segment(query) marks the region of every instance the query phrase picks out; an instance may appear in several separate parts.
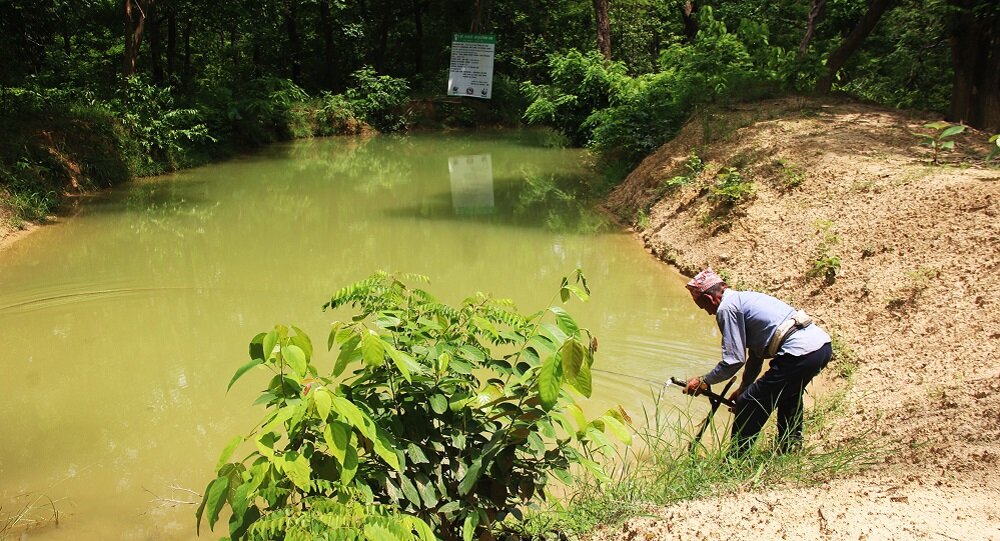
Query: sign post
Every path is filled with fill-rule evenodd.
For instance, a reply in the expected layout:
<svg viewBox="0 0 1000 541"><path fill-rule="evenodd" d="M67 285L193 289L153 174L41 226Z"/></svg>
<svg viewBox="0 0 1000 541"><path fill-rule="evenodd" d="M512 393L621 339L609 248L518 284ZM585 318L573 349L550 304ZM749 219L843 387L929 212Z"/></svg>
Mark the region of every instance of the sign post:
<svg viewBox="0 0 1000 541"><path fill-rule="evenodd" d="M448 96L463 96L484 99L491 99L492 91L493 67L495 47L495 36L479 34L463 34L455 33L452 44L448 88Z"/></svg>

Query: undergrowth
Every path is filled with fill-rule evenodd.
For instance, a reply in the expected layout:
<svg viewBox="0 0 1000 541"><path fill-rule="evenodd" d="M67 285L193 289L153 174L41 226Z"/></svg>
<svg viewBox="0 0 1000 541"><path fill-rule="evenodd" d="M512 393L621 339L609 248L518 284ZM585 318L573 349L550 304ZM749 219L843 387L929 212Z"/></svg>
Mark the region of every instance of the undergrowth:
<svg viewBox="0 0 1000 541"><path fill-rule="evenodd" d="M815 485L874 464L888 452L886 444L860 434L849 440L829 447L820 442L807 442L799 451L778 455L773 420L765 429L754 448L745 456L737 458L729 454L729 415L719 411L715 421L700 443L691 444L701 420L688 411L665 405L662 393L653 397L652 406L644 411L644 424L637 428L637 442L631 447L622 449L615 464L605 466L613 481L602 483L595 481L579 483L562 503L530 514L523 523L522 537L544 540L545 532L557 531L572 537L591 531L598 525L615 526L630 518L647 514L651 505L666 506L682 501L763 488L779 484L801 486ZM842 415L845 400L843 392L834 392L807 409L804 420L806 433L821 434L837 416Z"/></svg>

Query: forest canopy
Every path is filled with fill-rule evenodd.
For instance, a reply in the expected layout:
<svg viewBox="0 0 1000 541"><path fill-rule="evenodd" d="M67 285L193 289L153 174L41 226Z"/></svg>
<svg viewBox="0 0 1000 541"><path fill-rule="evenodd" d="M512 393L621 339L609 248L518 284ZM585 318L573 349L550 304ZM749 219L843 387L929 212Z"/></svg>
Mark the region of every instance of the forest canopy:
<svg viewBox="0 0 1000 541"><path fill-rule="evenodd" d="M589 145L624 171L669 137L701 105L788 93L842 92L887 106L935 111L951 122L1000 132L1000 4L992 0L473 0L267 0L216 2L189 0L54 0L44 3L10 0L0 3L0 120L5 134L0 142L0 185L7 194L60 192L67 176L65 159L73 159L83 174L72 183L98 185L195 164L276 140L369 130L390 131L409 127L509 125L525 121L553 126L579 145ZM454 33L490 33L497 40L492 100L445 97L451 41ZM42 133L84 153L55 159L38 137Z"/></svg>

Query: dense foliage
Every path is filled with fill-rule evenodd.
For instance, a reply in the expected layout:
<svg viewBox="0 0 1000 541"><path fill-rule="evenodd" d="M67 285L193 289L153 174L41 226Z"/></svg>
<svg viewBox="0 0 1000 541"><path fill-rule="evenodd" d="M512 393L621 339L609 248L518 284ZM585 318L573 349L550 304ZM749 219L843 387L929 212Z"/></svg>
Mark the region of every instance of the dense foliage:
<svg viewBox="0 0 1000 541"><path fill-rule="evenodd" d="M353 306L358 312L349 319L333 323L327 345L338 352L330 367L318 369L311 340L298 328L281 326L256 336L250 344L250 361L238 369L229 386L253 368L266 367L274 376L257 402L269 411L251 434L234 438L220 457L216 479L209 484L197 516L214 526L223 507L229 505L231 539L341 539L328 529L336 524L346 539L364 538L377 529L388 539L481 538L510 516L519 517L518 505L543 497L551 476L571 483L574 465L603 479L601 468L588 457L591 451L609 445L605 429L627 442L630 438L623 412L613 410L593 421L586 420L574 397L591 395L592 337L562 308L554 305L529 317L517 313L510 302L478 293L454 307L441 303L424 290L408 287L396 276L378 273L335 293L326 307ZM559 290L562 300L588 297L585 280L578 271L575 284L564 278ZM229 462L230 455L245 441L254 449L242 460Z"/></svg>
<svg viewBox="0 0 1000 541"><path fill-rule="evenodd" d="M0 196L26 220L44 216L65 192L199 163L268 142L298 137L401 129L409 125L470 127L528 121L553 126L579 145L589 145L620 174L669 137L701 106L785 92L844 91L886 105L938 111L955 122L1000 132L1000 77L1000 3L990 0L704 0L650 1L520 0L415 2L322 0L207 3L190 0L132 0L34 3L12 0L0 4L0 83L4 104L0 142ZM443 96L453 32L493 33L497 42L493 100L447 99ZM67 133L82 125L96 133L91 140ZM608 8L609 30L595 23ZM597 33L611 52L597 53ZM44 98L20 104L28 95Z"/></svg>

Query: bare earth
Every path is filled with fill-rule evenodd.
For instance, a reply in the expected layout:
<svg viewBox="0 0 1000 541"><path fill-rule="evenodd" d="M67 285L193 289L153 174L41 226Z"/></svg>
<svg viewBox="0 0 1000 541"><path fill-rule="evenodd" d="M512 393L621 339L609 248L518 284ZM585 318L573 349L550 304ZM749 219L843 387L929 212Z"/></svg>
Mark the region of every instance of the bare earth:
<svg viewBox="0 0 1000 541"><path fill-rule="evenodd" d="M597 532L592 540L737 539L929 539L1000 540L1000 230L1000 169L984 164L986 134L969 130L957 137L955 151L943 151L933 166L931 151L912 132L932 133L921 125L938 119L842 101L820 102L796 98L749 104L690 123L678 137L647 158L609 198L607 207L625 222L635 223L638 209L649 208L647 226L636 235L654 255L690 274L709 264L724 271L741 287L770 292L809 312L857 355L857 366L847 393L847 408L828 432L805 436L821 446L832 446L864 431L893 451L876 467L814 487L778 486L765 491L729 494L652 510L650 516ZM724 167L734 167L755 186L755 197L710 222L709 186ZM687 173L683 163L695 152L707 166L694 181L675 191L656 190L665 180ZM821 277L807 277L825 244L826 254L840 257L840 273L830 285ZM847 383L828 374L819 389L842 389ZM796 177L802 184L787 187Z"/></svg>

